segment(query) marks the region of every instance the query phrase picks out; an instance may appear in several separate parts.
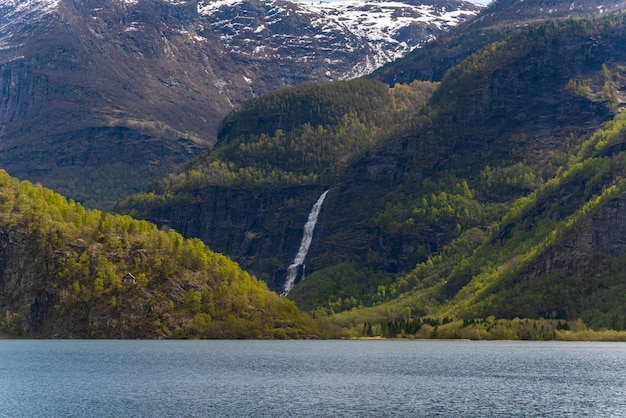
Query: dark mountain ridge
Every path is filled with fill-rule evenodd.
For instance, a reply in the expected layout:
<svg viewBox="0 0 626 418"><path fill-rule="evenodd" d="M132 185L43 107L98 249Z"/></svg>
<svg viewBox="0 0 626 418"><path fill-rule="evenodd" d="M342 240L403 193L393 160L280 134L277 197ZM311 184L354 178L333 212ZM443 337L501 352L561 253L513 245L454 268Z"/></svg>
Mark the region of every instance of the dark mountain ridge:
<svg viewBox="0 0 626 418"><path fill-rule="evenodd" d="M538 1L499 0L493 2L477 17L459 25L432 42L400 59L390 63L373 72L369 77L378 79L390 85L397 83L406 83L416 79L421 80L440 81L449 69L490 43L503 39L512 31L521 27L552 20L602 17L626 7L626 0L595 1L579 1L575 2L560 0Z"/></svg>
<svg viewBox="0 0 626 418"><path fill-rule="evenodd" d="M214 144L218 123L233 107L253 97L285 86L349 78L360 75L410 50L479 11L479 7L465 2L436 0L425 11L409 4L403 7L405 16L402 22L393 17L398 3L382 3L372 11L340 10L283 1L254 0L208 3L193 0L179 1L157 0L123 1L89 0L31 0L20 3L6 0L0 1L0 166L17 177L37 181L87 205L110 209L116 200L141 189ZM389 18L390 26L370 25L356 33L359 21L371 15Z"/></svg>
<svg viewBox="0 0 626 418"><path fill-rule="evenodd" d="M227 253L246 267L263 274L275 289L280 287L279 279L297 250L297 224L302 225L312 205L323 190L330 188L315 231L315 239L307 258L307 290L317 281L332 277L334 269L346 262L355 264L371 273L383 271L398 278L418 264L439 254L464 231L487 227L498 220L515 200L535 190L555 175L568 159L568 151L579 145L623 107L625 55L621 46L626 38L623 12L596 20L574 20L552 21L519 29L501 41L491 44L449 71L433 93L424 93L428 103L416 101L409 105L410 112L379 131L370 144L348 161L336 176L301 181L302 199L285 198L280 182L262 193L276 205L291 209L283 224L289 224L296 235L288 248L282 240L264 246L275 250L270 254L253 251L255 239L264 240L268 236L259 228L266 216L254 222L219 225L219 238L213 234L209 223L200 231L186 228L185 219L174 214L181 208L206 220L213 217L206 200L190 200L194 190L217 190L211 179L199 176L197 185L188 190L178 187L174 176L171 185L139 200L144 206L129 204L138 211L132 213L202 238L211 246L226 242L242 242L241 237L246 230L246 251ZM240 164L248 137L274 138L275 124L255 124L244 118L238 120L235 112L229 126L246 126L211 153L215 156L229 156L226 160ZM233 214L252 206L260 194L259 185L252 182L240 186L245 190L230 208ZM280 164L264 154L253 166ZM272 114L272 104L269 109L245 110L241 114ZM298 98L298 94L285 92L286 100ZM334 289L329 298L336 298L341 289ZM367 97L365 92L355 92L353 97ZM222 153L230 144L235 153ZM204 211L189 211L201 207Z"/></svg>

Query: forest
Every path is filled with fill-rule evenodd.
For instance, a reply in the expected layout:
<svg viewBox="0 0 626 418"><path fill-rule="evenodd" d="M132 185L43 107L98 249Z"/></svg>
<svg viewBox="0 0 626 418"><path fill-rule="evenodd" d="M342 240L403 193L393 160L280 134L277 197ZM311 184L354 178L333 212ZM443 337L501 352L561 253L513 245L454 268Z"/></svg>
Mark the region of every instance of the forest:
<svg viewBox="0 0 626 418"><path fill-rule="evenodd" d="M87 210L79 204L38 185L12 178L0 171L0 238L3 263L3 278L0 288L3 314L0 320L0 330L24 337L86 338L293 338L324 335L315 322L300 312L292 302L279 296L226 257L210 250L199 239L185 239L174 231L159 230L154 224L96 210Z"/></svg>
<svg viewBox="0 0 626 418"><path fill-rule="evenodd" d="M456 61L458 49L449 50L451 66L442 71L441 60L417 61L412 57L364 79L286 88L248 101L223 119L215 146L142 192L116 203L116 215L86 209L40 186L2 176L2 250L7 258L23 260L23 266L5 265L2 330L22 335L103 338L331 338L607 339L626 340L625 236L626 98L626 13L620 12L602 18L550 21L499 33L482 46L476 36L455 38L460 44L476 46L472 54ZM286 299L275 293L296 251L312 202L328 190L304 273ZM427 46L417 56L445 56L449 40ZM392 68L401 69L400 82L390 82Z"/></svg>
<svg viewBox="0 0 626 418"><path fill-rule="evenodd" d="M577 319L595 329L623 329L626 314L617 302L620 296L620 254L601 260L601 254L585 254L574 272L565 267L542 269L546 257L561 257L563 243L575 238L595 214L622 196L623 92L626 57L619 45L626 37L625 13L616 13L600 19L558 20L502 32L439 77L424 76L428 59L410 58L373 74L370 79L284 89L250 101L224 118L216 147L177 172L153 184L149 191L118 203L117 211L148 219L177 207L200 205L198 190L214 187L259 190L318 184L331 189L328 206L332 206L333 189L348 210L330 214L327 236L319 237L324 246L312 259L313 271L288 296L314 317L326 317L357 334L372 327L370 334L390 336L386 323L433 318L468 327L472 321L493 316L506 322L518 318L550 321L552 331L569 332ZM388 70L409 73L412 65L422 69L408 84L383 84L373 78L389 81ZM437 40L414 55L444 54ZM467 33L440 42L479 43ZM258 271L263 278L273 273Z"/></svg>

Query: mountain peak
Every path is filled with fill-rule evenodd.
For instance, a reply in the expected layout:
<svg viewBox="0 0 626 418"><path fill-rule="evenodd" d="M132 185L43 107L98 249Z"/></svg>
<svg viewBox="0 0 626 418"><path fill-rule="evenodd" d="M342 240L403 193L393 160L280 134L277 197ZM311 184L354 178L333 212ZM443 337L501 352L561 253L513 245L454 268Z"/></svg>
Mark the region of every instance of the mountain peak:
<svg viewBox="0 0 626 418"><path fill-rule="evenodd" d="M345 1L334 3L302 3L280 0L220 0L215 2L191 0L0 0L0 87L7 93L0 98L0 165L12 175L38 182L74 199L105 209L119 198L136 191L213 144L220 120L233 108L251 98L286 86L346 79L360 76L406 53L482 10L472 3L451 0ZM96 195L106 196L108 202L104 205Z"/></svg>
<svg viewBox="0 0 626 418"><path fill-rule="evenodd" d="M452 27L477 14L482 8L469 2L451 1L402 2L390 0L344 0L333 2L295 2L280 0L221 0L209 3L198 2L198 12L209 20L211 27L221 31L221 38L225 45L232 53L259 58L279 58L283 56L305 62L314 62L324 59L329 69L325 74L330 79L352 78L362 76L387 63L404 55ZM345 67L346 62L351 62L353 67L341 70L337 67ZM319 49L329 52L329 57L320 56ZM333 51L339 53L340 57L334 57Z"/></svg>

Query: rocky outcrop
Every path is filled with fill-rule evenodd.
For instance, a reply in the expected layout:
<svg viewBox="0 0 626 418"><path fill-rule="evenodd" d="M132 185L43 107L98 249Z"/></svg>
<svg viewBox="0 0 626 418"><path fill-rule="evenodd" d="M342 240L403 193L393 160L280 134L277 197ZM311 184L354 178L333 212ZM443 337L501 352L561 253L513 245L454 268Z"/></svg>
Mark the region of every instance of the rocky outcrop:
<svg viewBox="0 0 626 418"><path fill-rule="evenodd" d="M216 187L209 187L199 190L186 202L151 212L149 219L164 228L172 228L186 236L199 238L215 251L228 255L245 269L253 272L266 281L273 290L280 290L284 283L287 269L298 251L307 218L315 201L325 189L320 186L303 186L259 191ZM418 262L423 261L426 255L437 251L452 237L444 231L429 231L419 234L389 233L371 224L372 211L379 207L372 195L374 186L380 192L380 185L361 183L361 187L344 187L340 185L331 188L323 204L315 229L312 243L305 261L306 274L342 261L360 261L391 272L407 271Z"/></svg>
<svg viewBox="0 0 626 418"><path fill-rule="evenodd" d="M605 260L609 258L622 257L626 254L626 194L622 194L608 202L590 215L588 219L581 225L574 236L551 248L530 266L519 275L518 281L531 280L565 272L575 280L584 283L594 271L594 265L599 260ZM598 264L598 273L605 267L603 262Z"/></svg>
<svg viewBox="0 0 626 418"><path fill-rule="evenodd" d="M20 323L23 331L28 335L35 335L39 333L55 333L50 329L43 329L52 325L46 322L52 316L54 307L58 297L54 284L50 279L54 263L53 254L43 252L37 241L36 234L29 234L24 230L20 231L2 230L0 234L0 298L2 299L3 315L10 330L13 321Z"/></svg>
<svg viewBox="0 0 626 418"><path fill-rule="evenodd" d="M252 192L248 190L214 187L210 187L199 190L192 196L194 201L167 208L154 214L151 220L166 228L172 228L186 236L200 238L213 250L227 255L237 262L244 268L255 272L267 281L273 289L278 289L283 285L287 268L297 253L302 238L303 228L311 208L324 189L319 186L305 186ZM318 233L316 227L315 238L310 249L311 257L317 252ZM327 209L323 206L318 223L323 224Z"/></svg>

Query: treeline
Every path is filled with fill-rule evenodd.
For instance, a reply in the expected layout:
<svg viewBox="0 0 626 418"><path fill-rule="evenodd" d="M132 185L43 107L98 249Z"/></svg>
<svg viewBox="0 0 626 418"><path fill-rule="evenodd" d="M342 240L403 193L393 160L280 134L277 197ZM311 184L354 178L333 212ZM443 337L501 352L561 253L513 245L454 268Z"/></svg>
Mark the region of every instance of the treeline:
<svg viewBox="0 0 626 418"><path fill-rule="evenodd" d="M3 267L0 290L0 329L23 336L38 337L127 338L295 338L320 334L309 318L301 314L291 301L281 298L224 256L213 252L197 239L188 240L173 231L164 231L147 222L94 210L86 210L82 206L38 185L21 182L0 171L0 225L3 257L7 260Z"/></svg>
<svg viewBox="0 0 626 418"><path fill-rule="evenodd" d="M349 163L376 145L386 132L409 115L417 113L426 102L436 87L434 83L413 83L409 85L398 85L391 89L379 82L367 80L352 80L333 84L309 85L288 88L251 100L226 118L216 147L183 167L177 172L155 182L148 190L118 203L116 210L122 213L131 213L141 216L152 207L174 205L189 192L210 186L245 188L277 188L308 184L329 184L338 178Z"/></svg>
<svg viewBox="0 0 626 418"><path fill-rule="evenodd" d="M498 319L491 316L486 318L478 318L462 320L448 317L439 318L425 317L389 321L378 324L365 323L361 331L361 337L440 339L500 340L563 340L567 341L584 340L615 341L626 341L626 333L622 330L610 329L592 330L581 320L554 320L521 318L507 319Z"/></svg>

